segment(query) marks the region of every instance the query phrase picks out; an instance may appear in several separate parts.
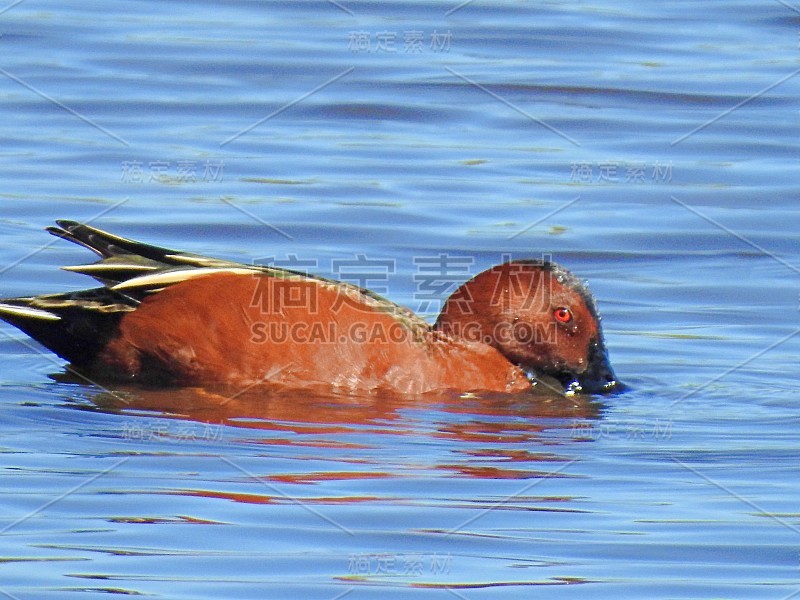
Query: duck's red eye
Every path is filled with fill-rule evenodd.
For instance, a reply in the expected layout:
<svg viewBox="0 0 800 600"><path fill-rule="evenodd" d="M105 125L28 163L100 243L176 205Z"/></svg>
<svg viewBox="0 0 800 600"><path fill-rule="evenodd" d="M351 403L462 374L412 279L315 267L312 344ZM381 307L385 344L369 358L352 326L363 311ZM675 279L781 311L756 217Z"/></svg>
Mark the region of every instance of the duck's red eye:
<svg viewBox="0 0 800 600"><path fill-rule="evenodd" d="M572 313L568 308L564 307L559 307L554 310L553 314L556 320L562 323L567 323L571 322L572 318Z"/></svg>

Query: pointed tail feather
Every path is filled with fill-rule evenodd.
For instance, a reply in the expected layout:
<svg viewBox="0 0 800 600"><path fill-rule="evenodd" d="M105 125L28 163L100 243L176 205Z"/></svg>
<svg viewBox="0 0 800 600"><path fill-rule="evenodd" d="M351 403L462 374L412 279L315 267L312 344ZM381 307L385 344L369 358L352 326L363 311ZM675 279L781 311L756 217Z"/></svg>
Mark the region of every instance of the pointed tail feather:
<svg viewBox="0 0 800 600"><path fill-rule="evenodd" d="M57 220L58 227L47 227L46 230L53 235L87 248L101 257L103 261L120 266L132 265L134 270L145 268L149 270L179 266L202 267L238 267L245 268L249 266L227 260L208 257L197 254L178 251L163 247L147 244L112 234L94 227L69 220ZM81 272L78 268L70 269ZM252 270L260 270L251 266ZM87 273L94 277L95 273Z"/></svg>
<svg viewBox="0 0 800 600"><path fill-rule="evenodd" d="M91 250L103 258L110 258L115 256L132 254L160 262L169 262L164 260L168 255L181 254L170 249L147 244L112 234L94 227L69 220L57 220L58 227L49 227L45 229L53 235L80 245Z"/></svg>

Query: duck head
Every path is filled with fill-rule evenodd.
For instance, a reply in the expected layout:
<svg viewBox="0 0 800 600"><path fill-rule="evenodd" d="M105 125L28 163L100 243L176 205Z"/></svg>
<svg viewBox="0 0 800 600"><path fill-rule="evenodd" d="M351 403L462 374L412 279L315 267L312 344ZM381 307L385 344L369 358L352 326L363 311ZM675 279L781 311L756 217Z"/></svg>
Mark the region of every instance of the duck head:
<svg viewBox="0 0 800 600"><path fill-rule="evenodd" d="M433 328L448 335L489 344L497 349L511 362L522 368L531 379L555 378L568 392L608 393L622 390L624 386L617 379L610 365L601 329L600 320L593 297L584 283L566 269L550 261L536 260L516 260L496 266L478 275L457 289L445 303Z"/></svg>

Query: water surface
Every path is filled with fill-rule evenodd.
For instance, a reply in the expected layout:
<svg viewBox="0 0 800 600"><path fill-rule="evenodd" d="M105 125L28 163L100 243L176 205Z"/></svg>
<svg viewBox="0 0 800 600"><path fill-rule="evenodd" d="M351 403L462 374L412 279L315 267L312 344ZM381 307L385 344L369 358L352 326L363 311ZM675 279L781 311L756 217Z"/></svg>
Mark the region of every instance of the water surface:
<svg viewBox="0 0 800 600"><path fill-rule="evenodd" d="M239 260L295 265L326 276L352 278L432 318L451 285L505 259L550 256L587 280L598 298L613 365L632 391L608 399L327 397L245 394L227 403L201 390L144 392L63 380L63 364L9 327L0 328L0 507L0 595L12 598L107 598L110 592L177 598L358 597L516 598L533 593L554 598L792 598L800 594L797 363L800 347L797 176L800 63L798 9L786 3L432 2L204 2L65 3L29 0L0 12L0 215L2 296L56 292L90 284L55 267L90 260L86 253L40 231L57 217L83 220L144 241ZM447 266L437 284L424 269L444 254Z"/></svg>

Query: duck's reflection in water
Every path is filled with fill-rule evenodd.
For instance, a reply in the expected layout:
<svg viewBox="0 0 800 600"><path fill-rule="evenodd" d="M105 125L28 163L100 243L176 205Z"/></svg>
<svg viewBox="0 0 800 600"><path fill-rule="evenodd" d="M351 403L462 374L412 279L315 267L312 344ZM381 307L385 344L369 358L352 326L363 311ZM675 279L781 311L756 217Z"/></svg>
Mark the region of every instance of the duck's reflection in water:
<svg viewBox="0 0 800 600"><path fill-rule="evenodd" d="M206 460L215 457L226 462L227 476L195 479L188 485L180 485L145 489L139 493L222 499L238 503L326 505L377 503L425 505L431 501L453 507L482 507L498 499L473 497L467 482L494 481L492 490L502 489L502 482L529 487L537 480L575 478L570 465L575 461L569 450L576 424L597 419L602 407L593 397L533 394L442 394L418 396L386 395L338 395L327 393L252 389L241 393L196 388L150 389L117 386L75 404L82 409L124 415L136 453L147 452ZM560 488L514 499L523 510L571 510L573 495ZM435 501L428 498L432 480L449 491ZM151 435L136 436L135 423L145 422ZM198 445L181 443L190 440Z"/></svg>
<svg viewBox="0 0 800 600"><path fill-rule="evenodd" d="M255 389L239 393L196 388L150 389L117 386L76 405L86 409L124 415L134 442L190 440L208 444L203 451L234 458L234 466L256 458L256 480L276 484L330 484L346 480L404 479L441 474L459 479L522 480L571 477L564 465L572 461L569 450L577 424L597 420L602 406L591 397L535 394L445 394L410 396L381 394L361 395ZM225 497L239 502L260 503L281 501L281 496L248 489L231 493L212 484L198 489L179 488L165 493ZM384 496L364 495L363 485L376 486L363 483L337 499L328 493L315 499L321 502L363 502ZM137 422L168 424L145 435L135 436ZM394 496L398 490L387 487L384 491ZM276 461L264 460L273 454ZM188 448L181 444L179 453Z"/></svg>
<svg viewBox="0 0 800 600"><path fill-rule="evenodd" d="M572 426L575 422L599 418L602 405L590 396L566 396L553 394L443 393L421 395L373 394L339 394L309 390L252 389L245 391L214 390L199 388L146 389L129 386L117 386L91 396L92 407L101 411L133 415L137 414L252 430L293 433L308 436L337 436L356 432L395 435L411 435L449 438L467 443L507 444L538 440L544 431Z"/></svg>

